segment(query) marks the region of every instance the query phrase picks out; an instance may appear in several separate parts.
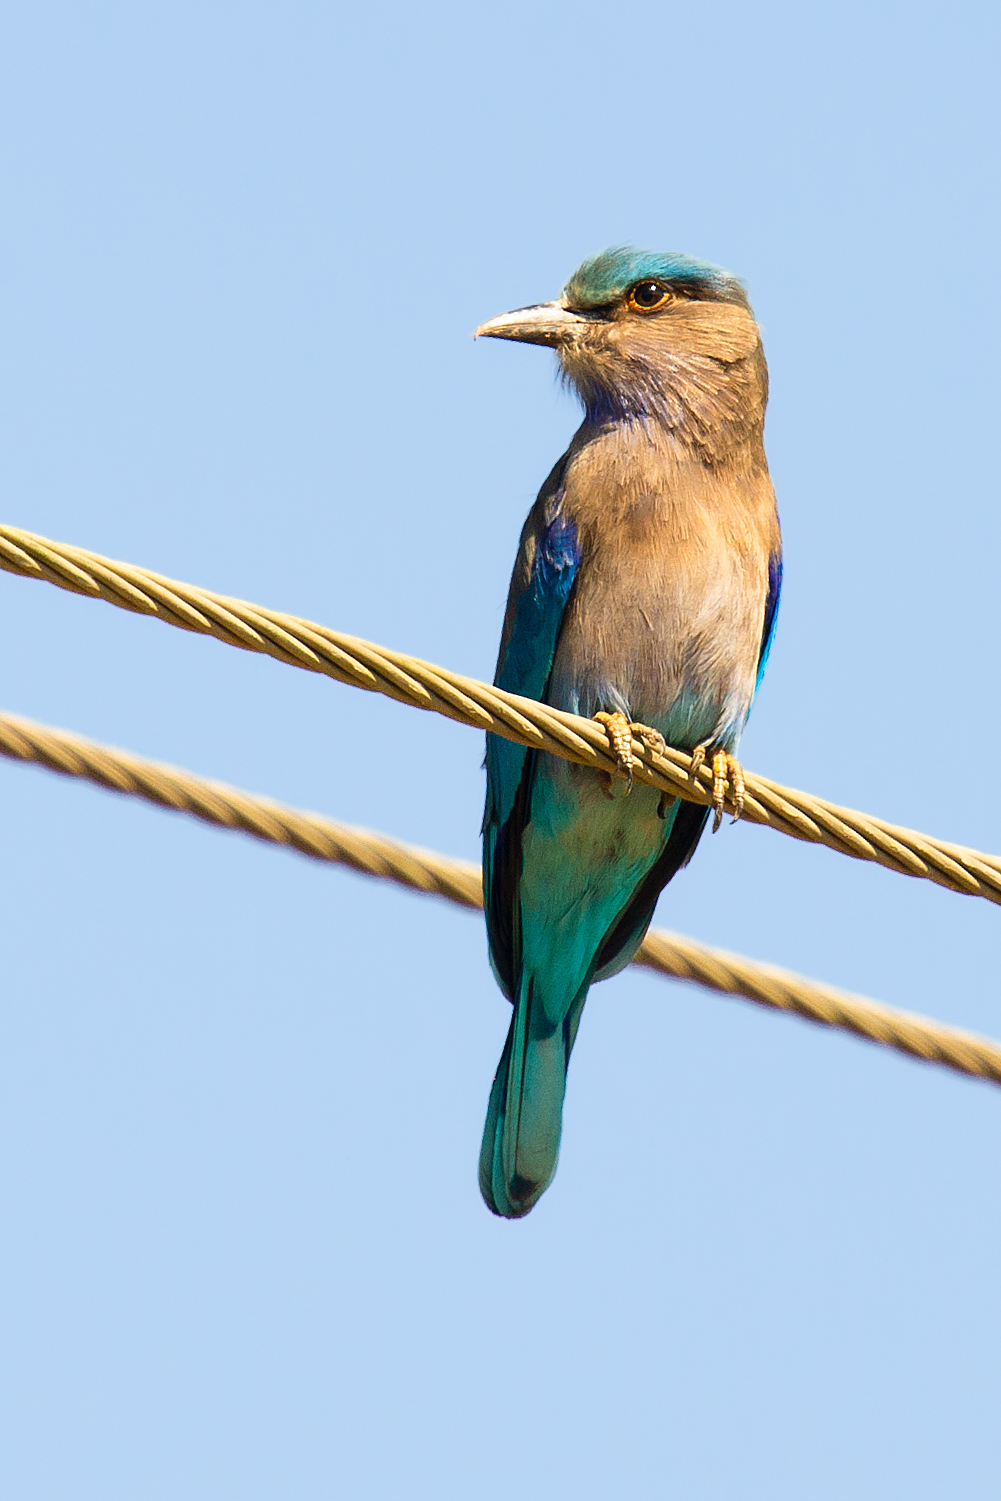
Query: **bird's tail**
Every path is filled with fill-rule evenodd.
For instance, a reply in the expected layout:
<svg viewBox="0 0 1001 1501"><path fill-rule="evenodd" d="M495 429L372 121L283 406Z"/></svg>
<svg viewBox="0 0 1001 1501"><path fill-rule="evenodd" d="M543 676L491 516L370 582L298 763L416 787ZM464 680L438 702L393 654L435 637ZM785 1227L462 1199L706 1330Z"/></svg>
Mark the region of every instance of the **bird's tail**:
<svg viewBox="0 0 1001 1501"><path fill-rule="evenodd" d="M552 1181L558 1161L567 1069L587 990L584 985L562 1022L552 1023L534 992L531 977L522 975L510 1027L490 1096L480 1155L479 1176L482 1195L491 1212L506 1218L521 1218L529 1212Z"/></svg>

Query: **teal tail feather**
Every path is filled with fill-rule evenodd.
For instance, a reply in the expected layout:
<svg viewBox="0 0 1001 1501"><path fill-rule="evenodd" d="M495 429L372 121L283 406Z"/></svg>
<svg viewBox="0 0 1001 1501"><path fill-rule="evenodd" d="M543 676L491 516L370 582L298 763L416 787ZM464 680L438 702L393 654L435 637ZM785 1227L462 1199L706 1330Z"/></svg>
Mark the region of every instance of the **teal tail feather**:
<svg viewBox="0 0 1001 1501"><path fill-rule="evenodd" d="M584 986L562 1022L551 1023L528 978L523 976L507 1038L490 1095L480 1155L479 1174L481 1192L489 1209L498 1216L514 1219L527 1215L552 1181L558 1161L567 1070L587 990Z"/></svg>

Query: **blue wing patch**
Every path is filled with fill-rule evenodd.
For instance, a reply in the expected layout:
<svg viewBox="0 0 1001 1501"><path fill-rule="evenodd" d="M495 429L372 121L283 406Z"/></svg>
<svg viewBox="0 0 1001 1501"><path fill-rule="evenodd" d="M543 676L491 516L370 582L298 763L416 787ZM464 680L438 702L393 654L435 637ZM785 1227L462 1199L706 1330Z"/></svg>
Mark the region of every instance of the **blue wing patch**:
<svg viewBox="0 0 1001 1501"><path fill-rule="evenodd" d="M517 600L495 680L497 687L535 699L542 699L550 675L563 616L581 558L575 523L559 514L557 496L553 513L536 537L528 582ZM503 824L510 815L528 749L491 735L487 747L488 799L486 820Z"/></svg>
<svg viewBox="0 0 1001 1501"><path fill-rule="evenodd" d="M768 574L768 592L765 606L762 636L755 687L755 693L760 685L767 663L774 635L782 582L783 566L781 551L770 555Z"/></svg>
<svg viewBox="0 0 1001 1501"><path fill-rule="evenodd" d="M576 525L557 510L541 531L536 542L529 583L518 600L511 631L497 677L497 686L532 697L538 697L544 689L552 664L559 627L580 560Z"/></svg>

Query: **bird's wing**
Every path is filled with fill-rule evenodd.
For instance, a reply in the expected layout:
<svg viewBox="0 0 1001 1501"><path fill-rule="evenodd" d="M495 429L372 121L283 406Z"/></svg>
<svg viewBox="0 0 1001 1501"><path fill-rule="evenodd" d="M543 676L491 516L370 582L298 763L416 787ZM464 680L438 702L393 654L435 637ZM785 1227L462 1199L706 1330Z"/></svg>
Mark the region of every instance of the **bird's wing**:
<svg viewBox="0 0 1001 1501"><path fill-rule="evenodd" d="M561 511L564 458L558 463L543 486L523 531L510 589L495 681L497 686L536 700L544 699L564 615L581 558L575 525ZM485 903L491 961L500 986L510 998L515 972L517 885L521 863L521 835L527 814L535 754L522 746L493 735L487 735L487 794L483 825Z"/></svg>
<svg viewBox="0 0 1001 1501"><path fill-rule="evenodd" d="M763 620L763 630L756 677L755 693L760 685L765 669L773 640L782 582L783 566L781 549L780 547L769 556L768 575L768 587Z"/></svg>

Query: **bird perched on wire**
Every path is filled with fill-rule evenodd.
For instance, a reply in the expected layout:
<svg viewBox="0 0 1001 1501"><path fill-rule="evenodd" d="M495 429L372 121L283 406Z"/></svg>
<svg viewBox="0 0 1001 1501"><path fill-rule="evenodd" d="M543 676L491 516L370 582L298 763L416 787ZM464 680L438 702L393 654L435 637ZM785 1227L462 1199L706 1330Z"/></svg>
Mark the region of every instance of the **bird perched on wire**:
<svg viewBox="0 0 1001 1501"><path fill-rule="evenodd" d="M492 968L514 1011L489 1101L480 1159L480 1188L490 1210L509 1219L527 1214L553 1179L559 1151L567 1068L589 986L626 966L643 939L661 889L693 855L710 810L631 782L633 736L655 748L666 742L712 764L716 828L726 800L739 817L744 783L734 754L768 655L782 580L780 530L762 440L768 376L758 329L740 281L713 266L679 254L618 248L584 261L557 301L520 309L483 323L476 335L550 346L586 409L581 427L545 482L524 527L512 578L495 680L497 686L602 722L617 757L621 779L488 735L484 852L485 903Z"/></svg>

